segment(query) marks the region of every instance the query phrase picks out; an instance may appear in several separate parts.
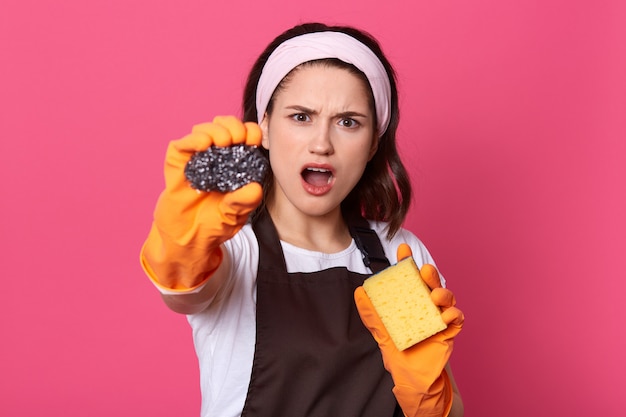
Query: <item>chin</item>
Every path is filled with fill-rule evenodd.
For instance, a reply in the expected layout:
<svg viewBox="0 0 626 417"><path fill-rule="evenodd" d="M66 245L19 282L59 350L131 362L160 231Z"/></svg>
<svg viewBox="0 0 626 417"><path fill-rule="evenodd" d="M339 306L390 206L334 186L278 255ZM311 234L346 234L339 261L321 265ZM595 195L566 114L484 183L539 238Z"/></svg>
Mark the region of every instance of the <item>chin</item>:
<svg viewBox="0 0 626 417"><path fill-rule="evenodd" d="M319 197L306 204L296 204L296 208L301 212L306 215L312 217L322 217L330 215L340 211L341 207L340 203L321 202Z"/></svg>

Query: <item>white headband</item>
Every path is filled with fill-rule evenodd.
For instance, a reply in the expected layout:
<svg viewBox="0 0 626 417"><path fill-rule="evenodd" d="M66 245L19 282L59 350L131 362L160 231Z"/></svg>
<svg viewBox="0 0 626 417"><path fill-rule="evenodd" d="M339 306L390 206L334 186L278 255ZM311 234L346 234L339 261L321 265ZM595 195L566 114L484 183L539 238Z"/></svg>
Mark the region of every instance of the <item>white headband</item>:
<svg viewBox="0 0 626 417"><path fill-rule="evenodd" d="M378 57L365 45L356 39L342 32L328 31L310 33L291 38L281 44L272 52L263 68L257 87L256 96L257 119L260 124L263 119L266 109L275 89L282 80L292 69L305 62L321 59L334 58L353 65L365 74L369 82L374 98L378 125L377 127L379 136L383 135L389 125L390 115L391 88L387 72Z"/></svg>

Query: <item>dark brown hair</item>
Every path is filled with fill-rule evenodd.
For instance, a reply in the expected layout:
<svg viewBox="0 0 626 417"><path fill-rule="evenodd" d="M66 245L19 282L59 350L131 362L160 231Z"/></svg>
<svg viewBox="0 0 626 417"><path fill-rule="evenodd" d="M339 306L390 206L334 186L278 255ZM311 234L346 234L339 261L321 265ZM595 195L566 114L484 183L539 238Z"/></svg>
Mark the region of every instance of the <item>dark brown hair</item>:
<svg viewBox="0 0 626 417"><path fill-rule="evenodd" d="M407 172L399 156L396 145L396 133L399 121L399 110L395 71L383 53L377 41L371 35L355 28L344 26L330 26L320 23L306 23L291 28L274 39L260 55L251 69L245 86L243 100L243 120L257 122L256 95L257 84L264 66L269 56L280 44L289 39L303 34L326 31L337 31L350 35L368 47L381 61L388 75L391 87L390 123L384 134L379 138L378 149L366 167L361 179L342 203L344 217L361 213L367 219L389 222L387 234L390 239L399 230L405 218L411 202L412 190ZM269 169L263 184L265 198L271 192L273 185L273 175ZM338 64L335 60L323 60L334 66L348 66L357 72L362 74L356 67L342 62ZM267 113L271 115L273 100L273 96L268 105Z"/></svg>

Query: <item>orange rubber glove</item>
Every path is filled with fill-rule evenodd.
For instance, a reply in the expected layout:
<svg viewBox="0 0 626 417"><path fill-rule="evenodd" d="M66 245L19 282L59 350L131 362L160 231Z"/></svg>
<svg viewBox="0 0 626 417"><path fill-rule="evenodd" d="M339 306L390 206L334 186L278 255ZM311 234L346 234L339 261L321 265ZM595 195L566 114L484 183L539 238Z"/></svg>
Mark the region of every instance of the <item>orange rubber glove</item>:
<svg viewBox="0 0 626 417"><path fill-rule="evenodd" d="M355 300L361 318L376 340L382 353L384 366L391 375L394 382L393 392L406 417L427 416L447 416L451 408L453 395L451 383L444 368L448 361L453 349L453 339L461 330L464 319L462 312L455 306L455 298L451 291L441 288L439 274L433 265L425 264L420 271L422 278L432 290L431 298L442 310L442 317L448 328L403 351L399 351L391 339L363 288L359 286L355 292ZM401 244L398 249L398 261L412 255L409 245Z"/></svg>
<svg viewBox="0 0 626 417"><path fill-rule="evenodd" d="M243 123L233 116L217 116L212 122L194 126L190 134L181 139L170 142L165 157L165 188L157 201L152 227L141 251L141 263L145 272L158 286L170 290L186 291L202 285L219 266L224 256L219 245L234 236L246 222L249 214L258 206L262 198L262 189L259 183L250 183L232 192L224 193L215 191L203 192L191 188L184 174L185 165L194 153L207 150L212 145L223 147L239 144L260 146L262 134L258 125L254 123Z"/></svg>

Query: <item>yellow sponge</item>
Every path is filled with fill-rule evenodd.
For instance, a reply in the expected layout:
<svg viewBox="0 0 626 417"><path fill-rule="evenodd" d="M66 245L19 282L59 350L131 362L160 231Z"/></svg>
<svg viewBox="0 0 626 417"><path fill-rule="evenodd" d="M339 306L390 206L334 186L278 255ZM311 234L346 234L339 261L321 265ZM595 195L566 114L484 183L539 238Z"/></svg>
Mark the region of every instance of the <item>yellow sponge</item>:
<svg viewBox="0 0 626 417"><path fill-rule="evenodd" d="M441 316L441 312L429 297L431 291L421 278L419 271L412 257L408 257L394 265L389 267L365 280L363 287L391 338L399 350L403 350L431 336L447 327Z"/></svg>

